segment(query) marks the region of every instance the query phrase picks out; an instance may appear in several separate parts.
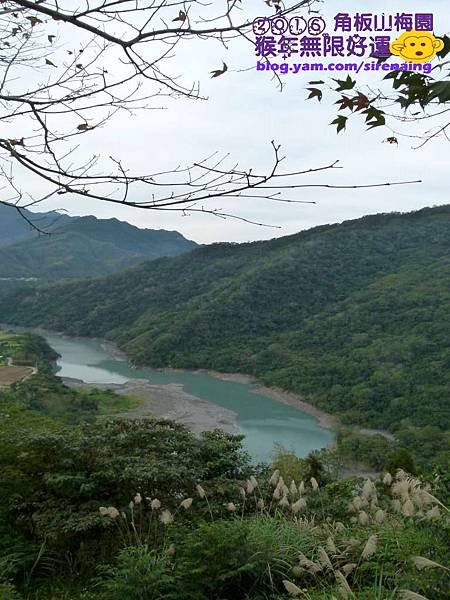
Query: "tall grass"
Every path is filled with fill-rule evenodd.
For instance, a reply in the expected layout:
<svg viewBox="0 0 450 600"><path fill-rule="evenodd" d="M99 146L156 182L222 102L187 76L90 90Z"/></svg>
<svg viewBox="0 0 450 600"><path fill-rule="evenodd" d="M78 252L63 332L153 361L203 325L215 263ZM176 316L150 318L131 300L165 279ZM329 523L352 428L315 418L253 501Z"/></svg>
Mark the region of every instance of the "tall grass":
<svg viewBox="0 0 450 600"><path fill-rule="evenodd" d="M450 570L430 557L408 554L411 548L422 551L425 545L418 533L428 522L434 527L446 521L447 508L431 492L429 486L401 471L394 476L386 473L381 481L357 481L340 522L326 513L330 500L329 492L315 480L285 482L278 469L267 480L259 481L253 476L236 484L236 493L220 506L208 498L206 486L196 485L197 496L180 500L173 512L143 494L124 511L100 508L103 518L114 520L129 548L119 558L119 570L109 569L106 587L110 600L120 599L112 593L115 584L128 599L151 600L159 598L178 600L209 600L213 598L238 600L275 599L286 597L339 599L352 598L383 600L390 598L424 598L427 582L424 574L439 571L444 578ZM135 567L144 568L143 579L155 587L140 596L138 578L128 581L129 589L119 583L130 560L135 560ZM155 585L146 570L149 563L160 574ZM416 590L398 587L401 581L416 585ZM141 548L136 556L130 546Z"/></svg>

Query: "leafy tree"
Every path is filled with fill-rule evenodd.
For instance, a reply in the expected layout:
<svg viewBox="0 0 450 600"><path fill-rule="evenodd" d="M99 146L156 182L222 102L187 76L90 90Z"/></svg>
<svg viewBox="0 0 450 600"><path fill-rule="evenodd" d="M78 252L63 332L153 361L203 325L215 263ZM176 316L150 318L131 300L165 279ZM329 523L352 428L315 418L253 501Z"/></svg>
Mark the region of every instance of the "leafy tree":
<svg viewBox="0 0 450 600"><path fill-rule="evenodd" d="M394 474L398 469L402 469L407 472L413 475L417 473L417 468L415 464L414 460L410 452L406 448L400 447L391 454L386 462L385 467L386 470Z"/></svg>
<svg viewBox="0 0 450 600"><path fill-rule="evenodd" d="M305 471L305 478L309 480L313 477L321 485L325 483L327 479L324 465L321 462L318 451L312 452L304 459Z"/></svg>
<svg viewBox="0 0 450 600"><path fill-rule="evenodd" d="M346 79L334 79L330 81L314 81L310 83L308 98L320 101L329 93L337 98L338 113L331 124L336 126L338 133L346 129L350 119L363 118L368 130L385 126L391 131L385 142L398 145L398 138L402 136L416 139L416 149L439 137L445 137L450 124L447 115L450 98L450 83L446 58L450 51L450 38L444 34L439 36L444 42L444 47L437 54L438 60L430 72L425 73L414 70L390 70L379 85L360 84L357 76L347 75ZM387 61L397 63L402 62L395 56L387 58L378 58L378 65L382 67ZM418 123L424 123L423 132L411 134L412 127Z"/></svg>

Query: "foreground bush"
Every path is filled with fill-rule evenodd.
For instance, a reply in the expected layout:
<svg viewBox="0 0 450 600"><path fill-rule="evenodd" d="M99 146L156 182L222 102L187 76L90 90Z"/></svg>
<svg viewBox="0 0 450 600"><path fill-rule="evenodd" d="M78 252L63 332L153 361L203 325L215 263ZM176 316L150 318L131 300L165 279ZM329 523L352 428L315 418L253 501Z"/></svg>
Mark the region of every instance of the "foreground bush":
<svg viewBox="0 0 450 600"><path fill-rule="evenodd" d="M445 597L450 582L445 562L448 551L446 540L448 529L447 510L422 483L399 470L395 480L388 474L378 484L369 480L358 482L339 521L324 516L324 502L329 502L328 491L319 487L316 480L289 485L275 472L268 486L252 477L238 490L239 499L224 506L224 516L217 518L211 513L209 521L196 523L195 511L190 521L185 517L197 504L208 503L208 494L198 485L196 501L191 497L180 502L182 512L173 514L156 499L150 501L150 514L140 495L130 504L130 514L115 512L113 507L101 509L105 518L115 520L120 528L125 524L131 534L143 530L142 521L158 523L165 529L158 550L150 546L155 540L148 536L143 544L134 537L136 544L119 553L116 564L104 572L102 599L156 600L163 598L174 600L257 600L287 597L322 598L349 598L374 599L401 598L438 600Z"/></svg>
<svg viewBox="0 0 450 600"><path fill-rule="evenodd" d="M449 521L439 481L424 483L400 470L377 481L356 478L334 481L322 469L317 455L301 461L277 459L285 477L277 470L269 474L250 465L238 437L214 431L197 438L182 426L168 421L151 420L139 421L118 420L90 423L73 428L15 434L8 428L0 436L0 462L2 482L0 493L0 600L239 600L280 600L294 597L329 600L355 597L359 600L418 599L441 600L449 589Z"/></svg>

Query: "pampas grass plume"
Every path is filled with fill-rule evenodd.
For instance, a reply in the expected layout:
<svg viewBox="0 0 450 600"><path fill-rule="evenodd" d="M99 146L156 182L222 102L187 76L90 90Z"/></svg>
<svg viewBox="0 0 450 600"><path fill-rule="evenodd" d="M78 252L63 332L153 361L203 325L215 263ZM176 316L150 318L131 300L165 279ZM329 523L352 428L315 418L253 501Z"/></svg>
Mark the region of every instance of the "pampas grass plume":
<svg viewBox="0 0 450 600"><path fill-rule="evenodd" d="M289 501L286 495L285 494L281 500L280 499L279 505L284 508L287 507L291 506L290 505Z"/></svg>
<svg viewBox="0 0 450 600"><path fill-rule="evenodd" d="M290 596L297 597L304 594L303 590L301 589L293 583L287 580L283 580L283 584L286 590Z"/></svg>
<svg viewBox="0 0 450 600"><path fill-rule="evenodd" d="M375 520L376 523L380 524L384 522L386 518L386 513L384 510L380 509L378 510L377 510L374 516Z"/></svg>
<svg viewBox="0 0 450 600"><path fill-rule="evenodd" d="M362 552L361 557L365 559L369 558L375 554L377 546L377 536L375 535L371 535L367 541L364 547Z"/></svg>
<svg viewBox="0 0 450 600"><path fill-rule="evenodd" d="M184 508L186 510L190 508L193 502L193 498L190 497L185 499L180 503L180 507Z"/></svg>
<svg viewBox="0 0 450 600"><path fill-rule="evenodd" d="M417 593L407 590L400 590L400 596L401 600L428 600L427 598Z"/></svg>
<svg viewBox="0 0 450 600"><path fill-rule="evenodd" d="M269 480L270 485L271 485L274 487L278 484L280 473L278 469L276 469L273 473Z"/></svg>
<svg viewBox="0 0 450 600"><path fill-rule="evenodd" d="M416 556L413 560L415 567L419 570L437 568L445 570L450 572L450 569L436 562L424 557Z"/></svg>
<svg viewBox="0 0 450 600"><path fill-rule="evenodd" d="M167 509L166 509L164 510L163 510L160 516L160 518L161 522L165 525L167 525L173 522L173 516L171 512Z"/></svg>
<svg viewBox="0 0 450 600"><path fill-rule="evenodd" d="M204 498L206 494L204 488L199 484L196 485L196 490L199 497L202 499Z"/></svg>
<svg viewBox="0 0 450 600"><path fill-rule="evenodd" d="M408 498L405 502L402 507L402 511L403 515L407 517L411 517L414 516L415 511L413 502L412 502L410 498Z"/></svg>
<svg viewBox="0 0 450 600"><path fill-rule="evenodd" d="M291 508L294 513L297 513L302 510L306 507L306 500L303 498L301 498L292 504Z"/></svg>
<svg viewBox="0 0 450 600"><path fill-rule="evenodd" d="M354 595L344 575L339 571L338 571L334 573L341 593L344 598L354 597Z"/></svg>
<svg viewBox="0 0 450 600"><path fill-rule="evenodd" d="M358 515L358 522L362 525L368 525L370 520L368 514L364 511L360 511Z"/></svg>
<svg viewBox="0 0 450 600"><path fill-rule="evenodd" d="M383 482L386 486L390 486L393 480L392 475L388 472L384 475L383 480Z"/></svg>

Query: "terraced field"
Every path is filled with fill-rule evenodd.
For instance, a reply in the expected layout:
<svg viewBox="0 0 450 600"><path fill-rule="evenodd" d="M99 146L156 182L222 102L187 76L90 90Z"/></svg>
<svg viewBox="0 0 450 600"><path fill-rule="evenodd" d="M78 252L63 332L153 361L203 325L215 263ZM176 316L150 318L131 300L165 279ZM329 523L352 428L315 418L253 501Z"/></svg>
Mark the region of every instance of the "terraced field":
<svg viewBox="0 0 450 600"><path fill-rule="evenodd" d="M33 374L34 370L32 367L20 366L0 366L0 389L7 387L12 384L24 378Z"/></svg>

